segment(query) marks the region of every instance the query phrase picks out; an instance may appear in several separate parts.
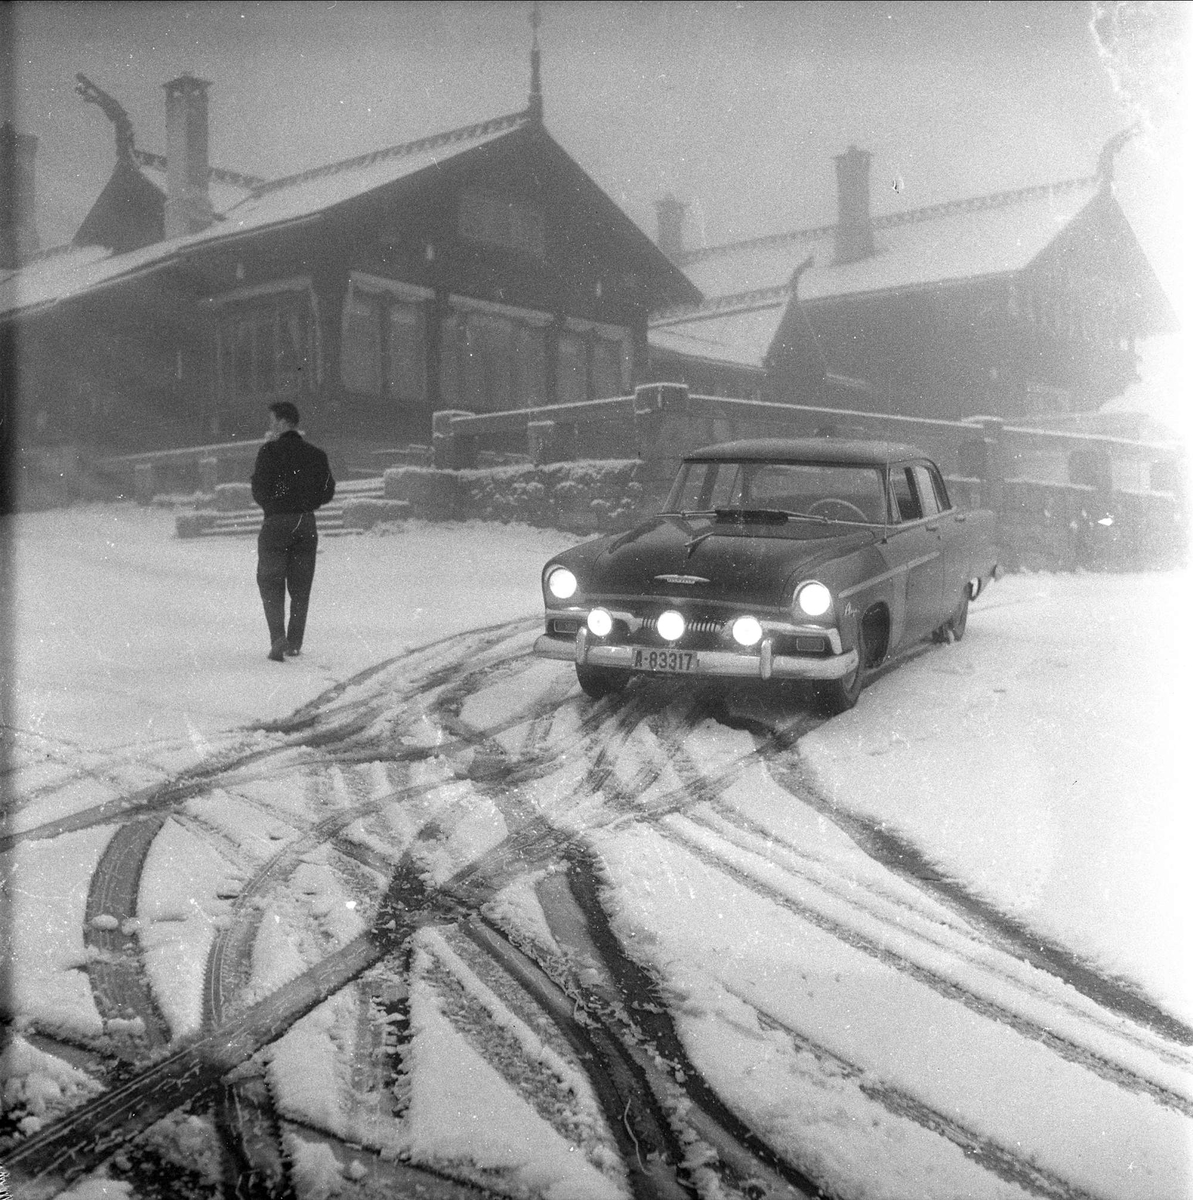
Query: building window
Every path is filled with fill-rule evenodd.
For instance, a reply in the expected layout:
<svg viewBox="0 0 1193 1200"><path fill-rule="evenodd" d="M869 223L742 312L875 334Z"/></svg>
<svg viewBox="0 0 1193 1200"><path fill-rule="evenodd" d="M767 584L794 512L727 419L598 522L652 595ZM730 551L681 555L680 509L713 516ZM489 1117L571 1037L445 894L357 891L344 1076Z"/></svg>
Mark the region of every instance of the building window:
<svg viewBox="0 0 1193 1200"><path fill-rule="evenodd" d="M426 345L424 308L421 303L352 287L345 301L341 345L341 380L350 393L377 397L384 396L405 404L416 404L426 401Z"/></svg>
<svg viewBox="0 0 1193 1200"><path fill-rule="evenodd" d="M447 406L475 412L504 411L540 406L546 401L546 332L541 319L528 313L522 320L515 310L496 312L458 309L445 318L441 328L441 398Z"/></svg>
<svg viewBox="0 0 1193 1200"><path fill-rule="evenodd" d="M381 392L381 337L379 303L374 296L352 290L345 301L343 317L341 344L341 379L348 392L378 396Z"/></svg>
<svg viewBox="0 0 1193 1200"><path fill-rule="evenodd" d="M624 395L629 392L630 364L628 335L615 340L599 336L593 343L593 398L603 398Z"/></svg>
<svg viewBox="0 0 1193 1200"><path fill-rule="evenodd" d="M219 393L224 406L247 400L256 401L273 397L293 396L310 389L313 370L313 345L311 313L306 294L285 293L251 302L223 307L217 323L217 372Z"/></svg>
<svg viewBox="0 0 1193 1200"><path fill-rule="evenodd" d="M588 399L587 382L587 344L579 334L561 330L558 341L557 400L561 403L579 402Z"/></svg>
<svg viewBox="0 0 1193 1200"><path fill-rule="evenodd" d="M426 372L426 350L424 308L421 304L395 303L389 307L388 324L387 387L390 395L403 401L422 402L427 399Z"/></svg>
<svg viewBox="0 0 1193 1200"><path fill-rule="evenodd" d="M580 322L569 322L573 327L560 330L558 344L557 401L563 403L625 395L629 391L631 374L630 339L628 331L610 326L595 326L582 333L575 328Z"/></svg>
<svg viewBox="0 0 1193 1200"><path fill-rule="evenodd" d="M473 240L528 252L540 258L545 257L545 239L543 215L537 207L523 200L513 200L490 192L469 188L460 195L459 228L461 236Z"/></svg>

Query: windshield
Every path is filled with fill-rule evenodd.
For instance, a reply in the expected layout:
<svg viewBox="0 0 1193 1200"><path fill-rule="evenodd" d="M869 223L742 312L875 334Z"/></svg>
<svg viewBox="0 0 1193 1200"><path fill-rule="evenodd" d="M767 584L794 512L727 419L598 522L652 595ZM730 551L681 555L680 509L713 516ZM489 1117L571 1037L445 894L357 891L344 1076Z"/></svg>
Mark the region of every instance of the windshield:
<svg viewBox="0 0 1193 1200"><path fill-rule="evenodd" d="M783 514L823 521L865 524L883 524L887 515L881 467L839 464L762 462L752 461L684 462L665 506L665 513L735 520Z"/></svg>

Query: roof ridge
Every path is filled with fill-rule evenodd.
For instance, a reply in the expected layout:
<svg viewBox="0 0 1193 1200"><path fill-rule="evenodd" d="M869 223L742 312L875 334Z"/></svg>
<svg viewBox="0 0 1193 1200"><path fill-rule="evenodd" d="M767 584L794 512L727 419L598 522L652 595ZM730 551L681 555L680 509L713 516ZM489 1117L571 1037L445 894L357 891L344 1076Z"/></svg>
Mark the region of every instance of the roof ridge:
<svg viewBox="0 0 1193 1200"><path fill-rule="evenodd" d="M1004 206L1017 201L1047 194L1068 192L1100 181L1100 175L1095 174L1044 184L1029 185L994 193L948 201L902 212L882 214L872 219L872 225L876 228L884 228L926 220L951 212L965 212L980 211Z"/></svg>
<svg viewBox="0 0 1193 1200"><path fill-rule="evenodd" d="M664 309L651 316L649 322L651 326L694 319L702 316L722 314L729 310L762 307L772 303L782 303L791 297L790 284L783 284L726 295L708 298L696 305L679 305Z"/></svg>
<svg viewBox="0 0 1193 1200"><path fill-rule="evenodd" d="M830 233L836 228L835 223L820 226L761 235L747 239L684 251L680 258L679 264L681 268L693 262L722 253L790 241L795 241L814 238Z"/></svg>
<svg viewBox="0 0 1193 1200"><path fill-rule="evenodd" d="M209 180L233 185L249 190L263 186L268 182L265 178L210 165L207 172ZM168 161L165 155L134 148L133 155L136 161L141 165L163 170L168 169Z"/></svg>
<svg viewBox="0 0 1193 1200"><path fill-rule="evenodd" d="M943 202L901 212L880 214L872 218L873 228L886 228L928 220L953 212L977 211L1004 206L1017 201L1052 192L1065 192L1100 181L1100 175L1094 174L1043 184L1037 184ZM786 231L685 251L680 258L681 267L721 254L786 242L818 238L833 233L837 226L832 224Z"/></svg>
<svg viewBox="0 0 1193 1200"><path fill-rule="evenodd" d="M263 182L252 189L257 196L298 183L335 174L343 170L370 165L374 162L423 152L439 146L480 137L506 129L513 129L527 122L527 114L523 111L486 120L359 155L294 174Z"/></svg>

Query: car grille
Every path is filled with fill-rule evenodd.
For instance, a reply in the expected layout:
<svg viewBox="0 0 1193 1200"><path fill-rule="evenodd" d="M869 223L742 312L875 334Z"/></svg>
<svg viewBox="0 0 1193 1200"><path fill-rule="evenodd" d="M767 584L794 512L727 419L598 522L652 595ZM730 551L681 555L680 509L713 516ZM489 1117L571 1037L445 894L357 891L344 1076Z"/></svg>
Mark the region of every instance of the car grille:
<svg viewBox="0 0 1193 1200"><path fill-rule="evenodd" d="M715 618L699 618L689 619L685 617L686 633L697 634L719 634L724 626L725 622ZM658 613L644 618L642 624L642 628L654 633L657 629Z"/></svg>

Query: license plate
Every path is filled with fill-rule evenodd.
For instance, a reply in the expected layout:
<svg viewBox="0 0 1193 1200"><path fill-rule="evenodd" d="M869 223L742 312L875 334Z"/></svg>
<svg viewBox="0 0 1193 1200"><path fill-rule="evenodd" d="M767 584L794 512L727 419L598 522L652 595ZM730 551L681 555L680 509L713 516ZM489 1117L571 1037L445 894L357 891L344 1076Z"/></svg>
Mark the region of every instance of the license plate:
<svg viewBox="0 0 1193 1200"><path fill-rule="evenodd" d="M648 650L636 649L633 655L632 668L639 670L666 673L683 673L694 672L697 668L697 654L693 652L673 650Z"/></svg>

